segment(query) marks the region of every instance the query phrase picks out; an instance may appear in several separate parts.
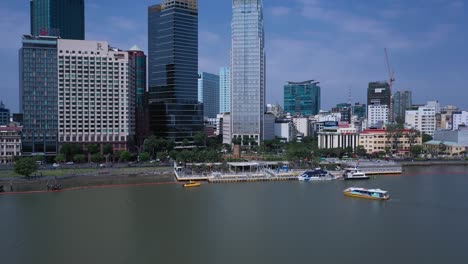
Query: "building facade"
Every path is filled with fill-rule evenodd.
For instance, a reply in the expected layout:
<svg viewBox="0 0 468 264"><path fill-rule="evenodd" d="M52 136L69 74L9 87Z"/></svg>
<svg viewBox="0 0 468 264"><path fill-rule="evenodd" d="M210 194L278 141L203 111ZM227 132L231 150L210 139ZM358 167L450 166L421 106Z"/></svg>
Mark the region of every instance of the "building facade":
<svg viewBox="0 0 468 264"><path fill-rule="evenodd" d="M359 145L364 147L367 154L371 154L375 153L384 152L387 148L391 150L396 154L403 156L408 155L410 152L411 146L418 145L422 145L422 136L420 135L416 136L414 139L410 139L410 134L412 133L410 130L406 129L396 137L388 137L386 129L369 129L362 131L359 135Z"/></svg>
<svg viewBox="0 0 468 264"><path fill-rule="evenodd" d="M69 0L65 1L59 0L30 0L30 11L31 35L36 36L56 36L65 39L85 40L85 7L84 0Z"/></svg>
<svg viewBox="0 0 468 264"><path fill-rule="evenodd" d="M111 144L115 150L126 150L128 141L133 138L135 129L135 89L129 75L129 53L110 47L106 41L91 41L58 39L58 126L58 139L60 145L72 143L84 145L91 144Z"/></svg>
<svg viewBox="0 0 468 264"><path fill-rule="evenodd" d="M231 103L230 105L231 97L231 71L229 67L224 67L220 69L219 82L219 90L220 96L219 100L220 108L219 113L229 113L231 110Z"/></svg>
<svg viewBox="0 0 468 264"><path fill-rule="evenodd" d="M359 118L366 118L366 113L367 113L366 109L366 105L365 104L355 103L355 104L352 108L352 113L353 115L358 117Z"/></svg>
<svg viewBox="0 0 468 264"><path fill-rule="evenodd" d="M128 51L129 55L129 74L128 78L131 85L134 89L135 99L135 135L133 139L134 145L138 146L142 146L144 141L149 135L148 118L147 101L147 73L146 75L147 65L146 60L147 58L143 51L139 47L135 45Z"/></svg>
<svg viewBox="0 0 468 264"><path fill-rule="evenodd" d="M405 117L406 122L405 123L407 127L415 129L423 133L433 136L436 129L436 112L434 107L430 106L421 106L416 110L407 110Z"/></svg>
<svg viewBox="0 0 468 264"><path fill-rule="evenodd" d="M200 72L198 76L198 101L203 104L203 109L204 117L209 118L216 118L216 116L220 111L220 76L213 74L204 72Z"/></svg>
<svg viewBox="0 0 468 264"><path fill-rule="evenodd" d="M151 132L156 135L172 140L177 143L182 143L185 138L191 141L196 133L203 131L203 111L202 106L198 101L198 0L165 0L160 4L148 7L148 70L149 102L148 106L149 112L149 124Z"/></svg>
<svg viewBox="0 0 468 264"><path fill-rule="evenodd" d="M368 110L367 127L380 128L384 127L389 121L389 110L388 105L387 105L371 104L373 105L368 105Z"/></svg>
<svg viewBox="0 0 468 264"><path fill-rule="evenodd" d="M468 112L466 111L459 111L457 112L453 112L452 115L452 127L451 125L452 130L458 130L460 126L468 126Z"/></svg>
<svg viewBox="0 0 468 264"><path fill-rule="evenodd" d="M354 152L359 144L359 135L357 134L355 129L348 129L350 128L344 129L339 128L335 130L325 130L318 133L318 149L328 149L339 148L343 149L348 148L352 148Z"/></svg>
<svg viewBox="0 0 468 264"><path fill-rule="evenodd" d="M0 126L6 126L10 121L10 110L6 108L2 101L1 103L0 101Z"/></svg>
<svg viewBox="0 0 468 264"><path fill-rule="evenodd" d="M15 157L21 156L22 151L21 144L21 134L22 128L15 126L0 126L0 164L5 164L12 163Z"/></svg>
<svg viewBox="0 0 468 264"><path fill-rule="evenodd" d="M412 92L410 91L397 91L394 95L393 99L394 103L393 105L394 107L394 113L395 121L398 123L403 123L405 122L405 118L406 110L410 109L412 105Z"/></svg>
<svg viewBox="0 0 468 264"><path fill-rule="evenodd" d="M367 104L370 105L385 105L390 106L391 102L391 98L390 85L386 82L370 82L368 88L367 99Z"/></svg>
<svg viewBox="0 0 468 264"><path fill-rule="evenodd" d="M288 84L284 86L284 111L293 115L300 115L307 116L314 115L318 114L320 110L321 98L321 89L317 82L311 81L299 82L288 82Z"/></svg>
<svg viewBox="0 0 468 264"><path fill-rule="evenodd" d="M233 13L231 26L232 30L231 65L231 121L232 137L248 137L252 138L259 144L263 141L264 129L265 99L265 88L266 84L265 67L265 55L263 5L263 0L233 0L232 9Z"/></svg>
<svg viewBox="0 0 468 264"><path fill-rule="evenodd" d="M20 110L23 115L22 150L24 155L55 155L58 150L58 75L58 63L57 38L51 37L23 36L22 47L19 52L20 70L19 78L20 80Z"/></svg>

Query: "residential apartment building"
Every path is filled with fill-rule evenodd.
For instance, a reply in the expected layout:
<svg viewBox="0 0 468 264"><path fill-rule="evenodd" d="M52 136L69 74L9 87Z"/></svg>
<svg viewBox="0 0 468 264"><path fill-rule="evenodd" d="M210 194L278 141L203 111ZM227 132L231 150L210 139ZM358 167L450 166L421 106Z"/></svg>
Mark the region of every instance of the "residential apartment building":
<svg viewBox="0 0 468 264"><path fill-rule="evenodd" d="M21 135L22 127L12 126L0 126L0 164L7 164L13 162L15 157L21 156L22 151L21 144Z"/></svg>
<svg viewBox="0 0 468 264"><path fill-rule="evenodd" d="M373 105L368 105L368 110L367 127L372 128L370 127L377 128L383 128L389 121L389 109L388 105L372 104Z"/></svg>
<svg viewBox="0 0 468 264"><path fill-rule="evenodd" d="M436 129L436 109L432 106L421 106L416 110L407 110L405 119L406 121L406 125L408 128L412 128L429 135L433 136Z"/></svg>
<svg viewBox="0 0 468 264"><path fill-rule="evenodd" d="M310 123L308 118L306 117L294 117L293 119L292 117L292 122L297 132L301 134L305 137L309 136L310 134Z"/></svg>
<svg viewBox="0 0 468 264"><path fill-rule="evenodd" d="M452 115L452 127L451 125L452 130L458 130L460 126L468 126L468 112L466 111L459 111L457 112L453 112Z"/></svg>
<svg viewBox="0 0 468 264"><path fill-rule="evenodd" d="M220 69L219 78L219 94L220 96L219 100L220 108L219 113L229 113L231 110L231 69L228 67L224 67Z"/></svg>
<svg viewBox="0 0 468 264"><path fill-rule="evenodd" d="M232 11L233 12L231 25L232 31L231 64L231 127L232 131L231 136L234 138L241 138L248 137L252 138L259 144L264 140L264 125L266 85L264 24L263 13L263 0L233 0Z"/></svg>
<svg viewBox="0 0 468 264"><path fill-rule="evenodd" d="M200 72L198 76L198 101L203 104L203 114L205 118L216 118L216 116L220 111L220 76L213 74L204 72Z"/></svg>

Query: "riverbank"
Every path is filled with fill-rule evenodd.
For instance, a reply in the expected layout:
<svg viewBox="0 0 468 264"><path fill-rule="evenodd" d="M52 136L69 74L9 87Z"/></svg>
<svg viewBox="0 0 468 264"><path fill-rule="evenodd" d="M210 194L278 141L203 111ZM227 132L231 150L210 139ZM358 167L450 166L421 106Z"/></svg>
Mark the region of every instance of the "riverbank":
<svg viewBox="0 0 468 264"><path fill-rule="evenodd" d="M44 176L33 177L28 178L22 177L16 177L10 178L6 177L0 178L0 186L3 185L5 191L11 191L11 186L14 192L22 192L43 191L47 190L47 185L56 183L61 185L63 189L68 189L116 185L139 185L157 183L175 183L176 181L174 177L173 168L169 167L152 167L148 168L126 168L104 169L91 171L87 170L85 171L76 170L64 171L67 174L55 176L45 176L50 174L48 170L43 172Z"/></svg>

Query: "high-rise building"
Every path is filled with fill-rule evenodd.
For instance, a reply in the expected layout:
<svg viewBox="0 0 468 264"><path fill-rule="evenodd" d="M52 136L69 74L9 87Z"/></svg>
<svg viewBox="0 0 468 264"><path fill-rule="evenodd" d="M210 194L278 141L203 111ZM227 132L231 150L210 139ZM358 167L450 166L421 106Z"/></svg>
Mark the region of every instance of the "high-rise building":
<svg viewBox="0 0 468 264"><path fill-rule="evenodd" d="M135 129L135 89L129 75L129 53L109 46L106 41L90 41L57 39L58 59L58 128L59 146L69 143L84 145L91 144L112 145L114 150L128 150L127 143L133 138Z"/></svg>
<svg viewBox="0 0 468 264"><path fill-rule="evenodd" d="M198 101L198 0L165 0L160 4L148 7L148 52L149 120L150 130L156 135L179 142L185 139L191 140L196 133L203 131L203 111L202 106Z"/></svg>
<svg viewBox="0 0 468 264"><path fill-rule="evenodd" d="M265 65L263 4L263 0L233 0L233 4L232 8L233 14L231 26L232 30L231 65L231 120L232 138L253 138L259 145L263 138L264 132L265 98L265 87L266 83L265 70Z"/></svg>
<svg viewBox="0 0 468 264"><path fill-rule="evenodd" d="M1 103L0 101L0 125L5 125L9 124L10 120L10 110L6 108L2 101Z"/></svg>
<svg viewBox="0 0 468 264"><path fill-rule="evenodd" d="M147 82L146 67L147 65L146 60L146 56L142 50L137 46L135 45L128 51L129 55L129 79L135 89L135 136L134 140L137 146L141 146L149 134L148 122L147 103L147 90L146 86Z"/></svg>
<svg viewBox="0 0 468 264"><path fill-rule="evenodd" d="M355 104L352 108L352 114L358 117L359 118L365 118L366 116L366 106L365 104L355 103Z"/></svg>
<svg viewBox="0 0 468 264"><path fill-rule="evenodd" d="M394 95L393 99L394 115L395 121L398 123L404 123L405 121L405 114L406 110L410 109L412 105L412 92L410 91L397 91Z"/></svg>
<svg viewBox="0 0 468 264"><path fill-rule="evenodd" d="M200 72L198 78L198 101L203 104L204 117L211 118L216 118L216 116L220 111L220 92L219 87L220 89L220 82L219 84L220 79L218 75L213 74L204 72Z"/></svg>
<svg viewBox="0 0 468 264"><path fill-rule="evenodd" d="M57 145L58 127L58 65L57 38L51 37L23 36L22 47L19 52L20 70L19 78L20 80L20 110L23 115L23 129L22 134L23 154L28 155L34 154L55 155L58 149ZM64 75L64 69L60 75ZM71 84L67 84L69 89Z"/></svg>
<svg viewBox="0 0 468 264"><path fill-rule="evenodd" d="M312 79L308 81L300 82L288 82L288 84L284 86L284 111L293 115L300 115L307 116L314 115L318 114L320 110L321 98L321 89L319 85L318 87L318 82L314 82Z"/></svg>
<svg viewBox="0 0 468 264"><path fill-rule="evenodd" d="M219 97L220 105L220 113L227 113L231 111L231 71L229 67L224 67L220 69L219 82L220 86L219 91L220 89L220 99Z"/></svg>
<svg viewBox="0 0 468 264"><path fill-rule="evenodd" d="M31 35L36 36L56 36L65 39L69 39L84 40L85 36L85 13L84 0L30 0L30 11Z"/></svg>
<svg viewBox="0 0 468 264"><path fill-rule="evenodd" d="M416 110L407 110L405 115L406 125L411 128L415 129L423 133L433 136L436 129L436 111L435 107L430 105L425 106L421 106Z"/></svg>
<svg viewBox="0 0 468 264"><path fill-rule="evenodd" d="M383 128L385 124L389 123L389 109L388 105L385 105L373 104L368 106L368 113L367 126L370 128Z"/></svg>
<svg viewBox="0 0 468 264"><path fill-rule="evenodd" d="M386 82L371 82L368 87L368 91L367 102L368 105L374 105L378 104L382 105L386 105L390 107L391 99L390 87L388 83Z"/></svg>

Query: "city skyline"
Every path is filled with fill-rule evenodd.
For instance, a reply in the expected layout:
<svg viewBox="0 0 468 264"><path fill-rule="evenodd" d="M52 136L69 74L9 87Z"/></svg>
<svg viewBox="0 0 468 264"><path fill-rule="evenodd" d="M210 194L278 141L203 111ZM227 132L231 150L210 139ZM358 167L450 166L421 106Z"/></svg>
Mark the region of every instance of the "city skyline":
<svg viewBox="0 0 468 264"><path fill-rule="evenodd" d="M268 55L267 64L267 103L283 102L281 90L288 79L304 79L310 76L321 80L324 110L339 102L348 101L348 90L352 88L352 101L364 102L368 81L383 81L388 78L384 62L383 47L389 48L391 65L396 72L397 81L394 86L394 92L401 90L412 90L415 103L438 99L443 105L454 104L466 109L461 95L455 98L449 94L457 92L465 86L462 73L468 70L463 58L467 57L467 51L461 48L467 33L463 29L468 20L462 16L466 5L460 1L433 1L423 8L416 3L396 1L392 4L370 3L350 6L342 1L332 2L299 0L290 2L287 6L281 1L265 1L266 47ZM137 43L146 53L146 8L156 1L143 1L130 10L127 3L118 3L108 6L106 0L86 1L86 39L108 41L116 46L126 49ZM216 72L220 67L229 65L231 1L201 1L200 6L200 52L199 71ZM1 98L14 112L18 111L18 93L17 52L21 45L20 35L29 33L29 2L0 3L2 36L7 36L0 53L4 59L0 67L4 81ZM437 17L423 25L414 17L408 16L411 12L429 16L438 9ZM333 17L338 15L349 24L335 21ZM369 40L362 44L362 38ZM429 54L432 59L427 61Z"/></svg>

